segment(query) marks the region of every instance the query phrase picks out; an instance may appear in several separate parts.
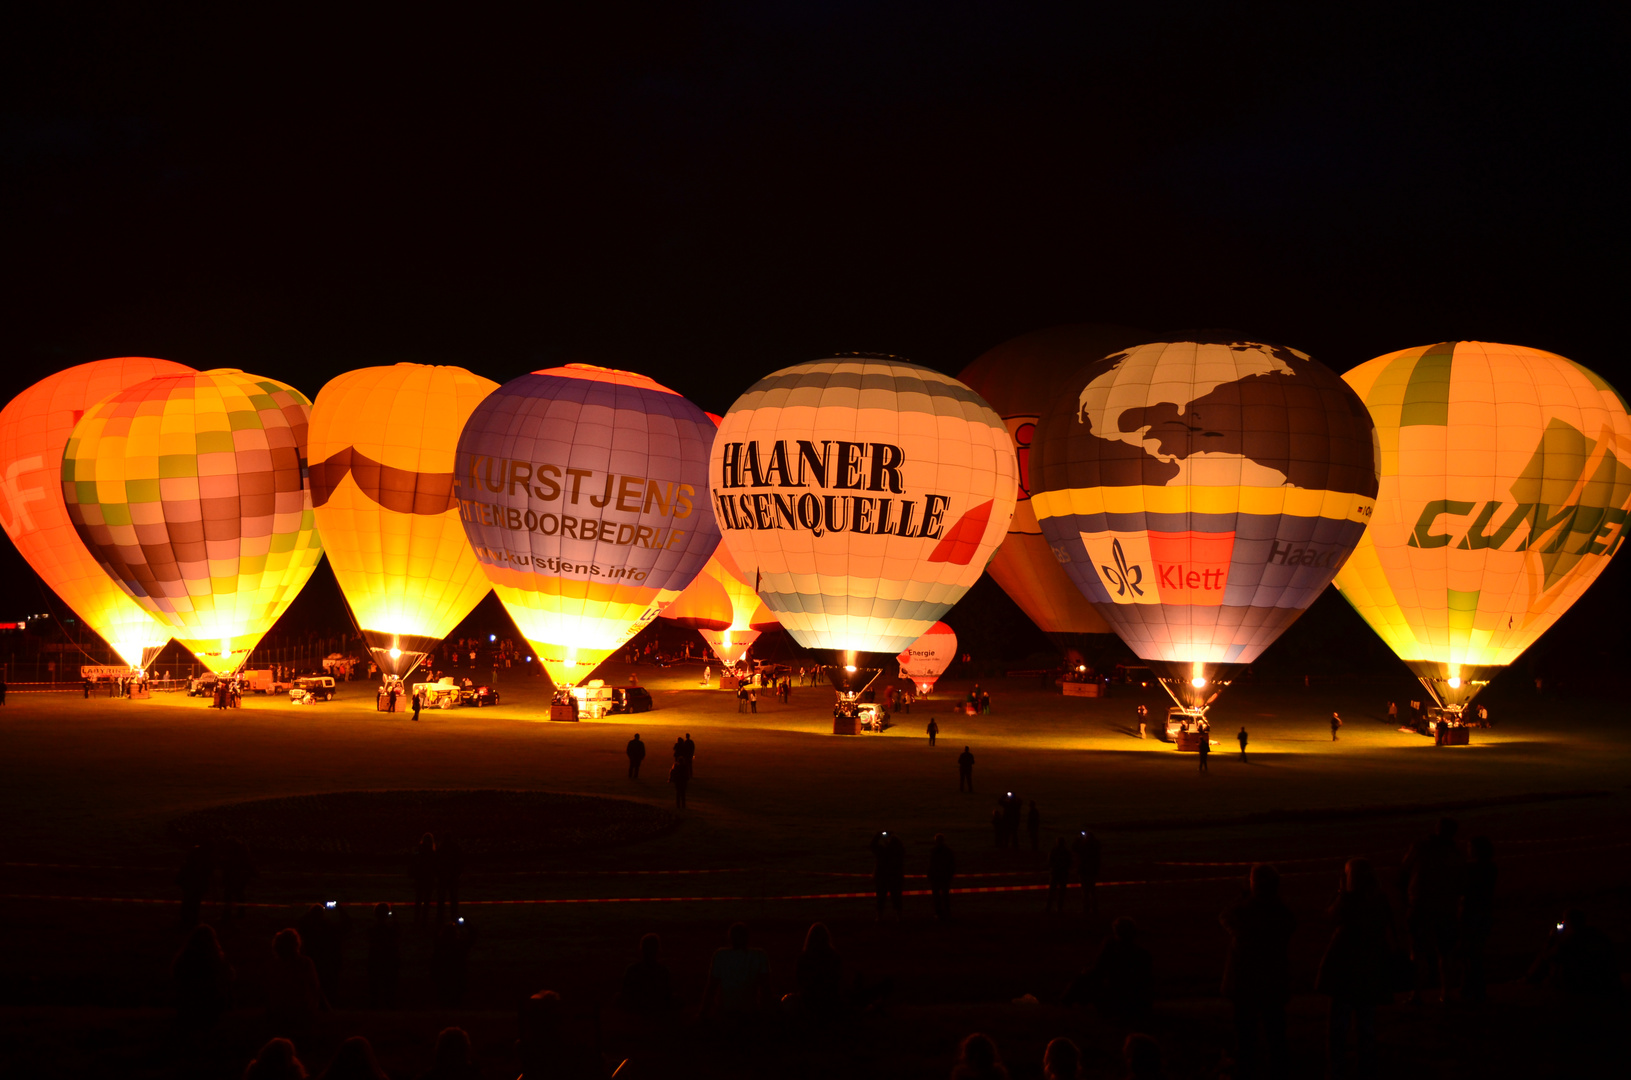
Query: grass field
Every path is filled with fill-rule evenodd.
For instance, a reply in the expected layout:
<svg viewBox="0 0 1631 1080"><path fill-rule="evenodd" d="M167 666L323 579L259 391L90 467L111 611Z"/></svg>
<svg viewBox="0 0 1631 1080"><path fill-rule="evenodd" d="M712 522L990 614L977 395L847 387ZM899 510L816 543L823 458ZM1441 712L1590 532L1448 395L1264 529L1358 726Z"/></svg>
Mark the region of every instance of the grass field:
<svg viewBox="0 0 1631 1080"><path fill-rule="evenodd" d="M558 989L585 1018L610 998L642 932L658 930L674 979L694 1002L728 923L747 920L785 993L805 926L826 920L851 970L895 981L891 1000L849 1037L781 1047L756 1072L686 1025L670 1041L699 1074L945 1076L959 1035L987 1029L1023 1077L1053 1034L1079 1038L1100 1076L1114 1075L1116 1038L1095 1015L1055 1004L1071 975L1090 960L1113 915L1136 917L1155 956L1161 1000L1157 1024L1174 1076L1216 1076L1228 1038L1228 1010L1216 994L1225 943L1215 915L1238 896L1246 863L1276 860L1302 924L1294 946L1293 1038L1300 1070L1318 1070L1324 1002L1310 988L1328 930L1322 916L1343 857L1365 853L1388 866L1445 811L1495 840L1503 888L1492 955L1501 986L1483 1011L1389 1012L1382 1035L1392 1076L1549 1075L1545 1005L1515 980L1563 906L1584 905L1617 936L1628 915L1628 738L1620 710L1587 701L1491 694L1496 729L1474 732L1472 747L1439 749L1384 722L1385 700L1412 695L1407 681L1286 688L1235 686L1216 709L1210 774L1199 776L1196 757L1133 734L1135 704L1165 712L1153 689L1100 700L1064 699L1029 682L992 680L992 716L952 716L942 704L968 688L951 681L883 736L832 737L829 690L796 688L790 706L762 700L757 715L739 714L733 694L697 687L700 668L639 669L657 709L635 717L567 724L543 722L545 694L521 677L500 684L500 707L426 712L420 722L375 712L369 686L350 683L336 701L308 708L256 697L225 714L177 694L139 701L13 694L0 717L7 921L4 1059L13 1075L230 1075L258 1042L258 975L269 935L317 899L343 900L356 923L335 1008L308 1052L319 1063L344 1034L369 1033L393 1077L423 1071L436 1029L458 1021L475 1035L490 1077L515 1075L508 1048L518 998L544 987ZM465 913L478 931L466 1007L449 1012L433 1007L420 936L405 951L403 1011L387 1015L362 1010L365 903L411 900L403 862L385 857L261 859L250 919L223 931L244 1007L205 1045L177 1043L165 1012L168 958L179 945L173 879L182 850L168 823L218 805L316 792L512 788L612 797L672 808L667 749L683 731L697 740L696 776L679 826L649 840L545 855L472 861L464 880ZM1039 804L1044 852L1058 833L1092 826L1105 846L1100 915L1046 915L1037 890L957 895L951 924L934 923L925 898L908 898L905 921L875 923L869 888L869 837L886 828L908 839L908 873L922 873L931 837L944 832L959 858L960 886L1035 886L1046 855L994 848L989 820L996 793L1010 789ZM626 779L623 745L638 730L652 747L642 779ZM954 757L971 745L978 794L958 794ZM1251 731L1250 762L1239 762L1232 735L1242 723ZM403 820L402 851L433 822ZM941 726L940 745L930 749L921 729L932 714ZM1335 708L1346 722L1334 744L1325 720ZM606 680L625 683L631 669L609 664Z"/></svg>

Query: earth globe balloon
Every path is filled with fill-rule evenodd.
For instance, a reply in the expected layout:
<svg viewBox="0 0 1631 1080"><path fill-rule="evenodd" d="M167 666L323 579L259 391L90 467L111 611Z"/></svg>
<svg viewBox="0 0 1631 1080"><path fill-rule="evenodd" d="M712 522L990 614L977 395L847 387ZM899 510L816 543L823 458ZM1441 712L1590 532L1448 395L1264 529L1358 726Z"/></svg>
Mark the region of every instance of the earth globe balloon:
<svg viewBox="0 0 1631 1080"><path fill-rule="evenodd" d="M1061 387L1058 402L1045 414L1032 454L1033 505L1045 536L1076 585L1132 650L1151 665L1179 708L1201 716L1238 669L1256 659L1327 586L1358 543L1373 512L1377 488L1375 430L1361 400L1337 375L1297 350L1258 341L1222 339L1152 342L1117 352L1085 368Z"/></svg>

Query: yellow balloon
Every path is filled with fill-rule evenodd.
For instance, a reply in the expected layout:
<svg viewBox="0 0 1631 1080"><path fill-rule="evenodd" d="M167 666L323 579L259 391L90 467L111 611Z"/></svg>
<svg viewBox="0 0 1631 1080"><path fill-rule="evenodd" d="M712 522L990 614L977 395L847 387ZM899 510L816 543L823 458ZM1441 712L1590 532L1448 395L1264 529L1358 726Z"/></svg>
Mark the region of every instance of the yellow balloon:
<svg viewBox="0 0 1631 1080"><path fill-rule="evenodd" d="M324 547L359 630L381 671L405 677L486 595L491 587L467 541L454 495L454 457L459 435L472 410L499 384L458 367L402 364L353 370L330 380L312 407L309 437L314 512Z"/></svg>
<svg viewBox="0 0 1631 1080"><path fill-rule="evenodd" d="M1381 480L1374 517L1359 546L1335 578L1336 587L1445 707L1461 710L1495 673L1518 658L1595 581L1623 540L1627 508L1631 503L1631 421L1622 397L1602 377L1561 356L1533 348L1463 341L1404 350L1370 360L1343 376L1367 403L1380 439Z"/></svg>

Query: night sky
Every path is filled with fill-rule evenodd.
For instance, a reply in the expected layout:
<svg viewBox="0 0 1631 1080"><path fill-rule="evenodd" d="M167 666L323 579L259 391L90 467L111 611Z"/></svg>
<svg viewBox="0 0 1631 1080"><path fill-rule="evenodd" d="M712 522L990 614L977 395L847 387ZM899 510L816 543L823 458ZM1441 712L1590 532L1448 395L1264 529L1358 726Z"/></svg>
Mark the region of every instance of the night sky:
<svg viewBox="0 0 1631 1080"><path fill-rule="evenodd" d="M500 381L540 367L581 359L642 370L719 413L759 374L836 350L890 351L952 373L1004 338L1057 323L1102 320L1152 329L1227 328L1300 347L1340 372L1381 352L1463 337L1558 350L1628 388L1631 376L1619 330L1626 303L1626 13L1617 5L1364 4L1007 3L590 4L511 18L450 7L345 15L319 8L50 3L12 6L0 22L0 213L3 224L3 400L51 370L104 356L141 354L278 376L312 395L343 369L402 361L461 364ZM1628 574L1621 565L1587 599L1599 614L1618 610ZM0 572L27 572L7 542Z"/></svg>

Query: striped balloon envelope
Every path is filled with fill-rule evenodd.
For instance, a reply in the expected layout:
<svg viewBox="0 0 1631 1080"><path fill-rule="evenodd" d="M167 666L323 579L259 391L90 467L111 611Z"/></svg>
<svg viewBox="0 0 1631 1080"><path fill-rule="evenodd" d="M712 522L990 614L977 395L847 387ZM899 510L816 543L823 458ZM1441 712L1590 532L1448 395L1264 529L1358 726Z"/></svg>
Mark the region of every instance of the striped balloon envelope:
<svg viewBox="0 0 1631 1080"><path fill-rule="evenodd" d="M727 549L721 544L696 577L674 603L664 609L663 617L698 631L724 665L732 666L741 660L761 633L779 626L774 616L759 598L751 583L741 573Z"/></svg>
<svg viewBox="0 0 1631 1080"><path fill-rule="evenodd" d="M212 671L234 673L312 575L321 554L306 476L306 434L310 402L298 391L278 381L219 368L199 373L159 376L110 396L89 410L75 427L63 454L62 483L67 511L82 540L116 582Z"/></svg>
<svg viewBox="0 0 1631 1080"><path fill-rule="evenodd" d="M1459 711L1499 669L1513 662L1586 591L1621 545L1631 499L1631 418L1619 393L1600 376L1563 356L1524 347L1461 340L1404 350L1368 360L1343 376L1366 402L1380 435L1381 479L1375 517L1358 548L1335 580L1343 596L1420 678L1441 705Z"/></svg>
<svg viewBox="0 0 1631 1080"><path fill-rule="evenodd" d="M852 354L789 367L763 378L737 400L721 423L709 467L710 490L727 549L781 625L804 647L896 654L928 630L976 581L1008 528L1016 497L1016 460L1004 422L977 393L952 377L892 357Z"/></svg>
<svg viewBox="0 0 1631 1080"><path fill-rule="evenodd" d="M474 555L524 637L531 643L558 688L574 686L656 616L691 583L719 542L719 531L707 506L707 457L715 426L701 408L643 375L573 363L521 376L494 390L474 409L459 438L455 466L459 509Z"/></svg>
<svg viewBox="0 0 1631 1080"><path fill-rule="evenodd" d="M401 677L412 671L491 589L467 541L454 493L454 459L459 435L472 411L498 384L461 368L403 363L346 372L323 386L312 409L309 442L311 484L316 520L331 565L360 632L380 671Z"/></svg>
<svg viewBox="0 0 1631 1080"><path fill-rule="evenodd" d="M1214 682L1257 657L1324 589L1358 543L1374 508L1377 485L1375 431L1361 400L1337 375L1299 351L1254 341L1161 341L1126 349L1089 366L1060 388L1059 399L1044 417L1032 452L1033 507L1053 550L1078 587L1137 654L1166 668L1165 683L1185 705L1202 706L1215 695Z"/></svg>
<svg viewBox="0 0 1631 1080"><path fill-rule="evenodd" d="M122 357L81 364L50 375L15 397L0 413L0 519L9 537L42 580L129 665L144 667L171 637L168 629L153 619L112 580L75 532L62 496L61 469L64 449L76 423L88 409L107 396L158 375L191 372L185 365L147 357Z"/></svg>

